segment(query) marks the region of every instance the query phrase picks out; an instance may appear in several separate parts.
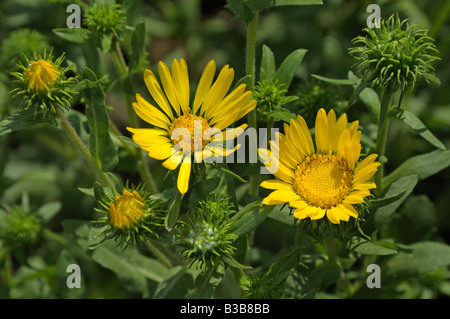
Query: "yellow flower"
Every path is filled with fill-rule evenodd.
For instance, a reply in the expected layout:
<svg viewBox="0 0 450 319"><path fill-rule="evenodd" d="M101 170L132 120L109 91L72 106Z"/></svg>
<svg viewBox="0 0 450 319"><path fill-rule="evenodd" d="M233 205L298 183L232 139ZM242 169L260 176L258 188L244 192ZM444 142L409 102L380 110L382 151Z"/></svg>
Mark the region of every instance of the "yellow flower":
<svg viewBox="0 0 450 319"><path fill-rule="evenodd" d="M227 95L234 77L234 70L227 65L223 67L214 83L213 82L216 69L216 64L214 60L208 62L201 76L193 102L190 105L190 86L186 62L182 59L178 60L174 59L171 66L171 71L163 61L158 64L158 71L162 86L161 87L153 72L149 70L144 71L144 80L151 95L160 108L159 109L148 102L139 94L135 95L137 102L132 104L139 117L155 127L145 129L127 128L133 135L133 140L153 158L164 161L163 166L173 171L180 165L177 182L177 187L181 194L187 193L189 183L192 158L197 162L219 156L226 156L238 148L230 149L223 147L224 140L233 139L245 130L246 124L234 129L231 135L222 131L255 108L257 102L250 99L251 91L245 91L246 85L242 84Z"/></svg>
<svg viewBox="0 0 450 319"><path fill-rule="evenodd" d="M114 201L110 203L109 211L110 215L110 222L113 227L121 230L134 228L136 224L138 224L141 218L145 217L146 214L144 210L144 200L136 190L129 192L126 188L123 192L123 195L116 195Z"/></svg>
<svg viewBox="0 0 450 319"><path fill-rule="evenodd" d="M285 135L279 133L275 141L271 141L271 151L259 150L260 155L266 166L279 180L267 180L261 183L261 187L275 190L263 199L263 204L272 205L287 203L294 209L293 214L295 218L304 219L308 217L312 220L320 219L326 216L332 223L337 224L341 221L348 221L350 217L358 218L358 212L352 205L364 203L364 198L370 195L370 189L376 188L376 184L369 180L375 173L380 163L374 161L378 154L372 154L368 156L357 165L361 150L361 133L358 129L358 120L348 125L346 113L336 119L335 111L331 110L327 115L324 109L320 109L316 117L315 136L315 147L310 133L304 119L300 116L295 120L291 120L290 125L284 124ZM278 168L275 172L274 166L270 161L277 161ZM272 155L278 153L278 159Z"/></svg>
<svg viewBox="0 0 450 319"><path fill-rule="evenodd" d="M30 61L30 64L25 71L24 77L29 91L44 91L49 92L51 88L55 86L57 81L61 74L57 67L51 62L41 59L37 61Z"/></svg>

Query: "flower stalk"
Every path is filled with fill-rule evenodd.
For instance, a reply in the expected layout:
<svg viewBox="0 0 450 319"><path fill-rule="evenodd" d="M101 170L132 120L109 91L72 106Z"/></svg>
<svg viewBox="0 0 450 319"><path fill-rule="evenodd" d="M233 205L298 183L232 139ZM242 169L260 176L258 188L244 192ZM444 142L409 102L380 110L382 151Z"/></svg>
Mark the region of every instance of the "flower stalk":
<svg viewBox="0 0 450 319"><path fill-rule="evenodd" d="M89 150L78 135L67 118L62 110L58 108L56 111L58 116L61 120L61 125L64 130L71 141L76 147L80 152L89 164L95 174L96 178L103 186L107 187L114 188L114 186L112 182L105 172L103 172L98 164L92 156Z"/></svg>

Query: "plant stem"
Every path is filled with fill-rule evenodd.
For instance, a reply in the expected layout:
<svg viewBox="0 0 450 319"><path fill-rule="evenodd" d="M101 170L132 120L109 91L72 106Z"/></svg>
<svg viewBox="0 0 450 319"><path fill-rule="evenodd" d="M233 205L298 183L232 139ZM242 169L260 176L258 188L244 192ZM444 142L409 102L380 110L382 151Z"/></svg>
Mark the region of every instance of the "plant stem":
<svg viewBox="0 0 450 319"><path fill-rule="evenodd" d="M324 239L324 245L326 249L328 256L328 262L331 264L337 264L336 246L335 239L331 237L328 237Z"/></svg>
<svg viewBox="0 0 450 319"><path fill-rule="evenodd" d="M385 115L382 123L379 123L379 125L382 125L376 142L376 152L378 155L378 160L383 156L385 152L388 133L389 124L390 122L390 118L389 114L391 98L392 94L388 93L385 93L382 98L380 109L386 108ZM374 179L377 187L376 191L379 196L383 191L383 170L384 172L383 166L383 162L375 174Z"/></svg>
<svg viewBox="0 0 450 319"><path fill-rule="evenodd" d="M147 243L146 244L149 249L157 259L161 261L163 264L169 268L170 268L173 266L171 261L166 255L166 254L161 251L161 247L159 246L158 248L154 241L149 240L145 242Z"/></svg>
<svg viewBox="0 0 450 319"><path fill-rule="evenodd" d="M118 71L121 78L122 85L125 97L128 119L131 127L138 127L138 123L136 115L132 106L132 97L126 91L127 85L131 86L128 82L128 72L129 70L124 59L119 43L116 40L111 47L110 54L113 61ZM141 149L137 152L138 166L138 170L140 175L144 181L146 186L151 193L155 193L158 192L158 188L153 176L150 171L146 162L146 158L144 153Z"/></svg>
<svg viewBox="0 0 450 319"><path fill-rule="evenodd" d="M247 88L253 92L255 85L255 63L256 41L256 33L259 15L259 11L255 11L254 15L252 19L247 26L246 43L246 75L251 75ZM254 174L250 176L250 187L249 194L255 196L258 194L259 182L259 174ZM248 122L249 128L257 129L257 110L255 109L248 114Z"/></svg>
<svg viewBox="0 0 450 319"><path fill-rule="evenodd" d="M109 187L114 190L114 185L110 179L106 174L106 173L102 171L98 163L92 156L89 150L78 135L67 118L62 110L58 108L57 113L61 120L61 125L64 130L71 141L76 147L80 152L89 164L95 174L96 178L104 187Z"/></svg>

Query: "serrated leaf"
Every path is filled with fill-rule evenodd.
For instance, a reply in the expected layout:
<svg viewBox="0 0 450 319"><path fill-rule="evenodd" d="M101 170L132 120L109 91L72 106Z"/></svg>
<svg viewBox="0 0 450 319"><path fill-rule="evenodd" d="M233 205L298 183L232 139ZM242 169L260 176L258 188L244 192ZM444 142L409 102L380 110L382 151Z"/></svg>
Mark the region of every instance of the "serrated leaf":
<svg viewBox="0 0 450 319"><path fill-rule="evenodd" d="M421 120L413 113L407 110L401 109L393 109L391 115L395 118L401 121L405 124L411 128L425 140L429 142L432 145L442 150L447 150L444 144L432 134Z"/></svg>
<svg viewBox="0 0 450 319"><path fill-rule="evenodd" d="M429 177L450 166L450 151L437 150L432 152L412 157L408 159L404 162L396 169L390 174L383 179L383 184L387 186L405 176L414 174L418 176L419 180L422 180Z"/></svg>
<svg viewBox="0 0 450 319"><path fill-rule="evenodd" d="M118 163L118 152L117 147L112 140L109 133L109 120L106 108L104 93L100 85L92 88L88 88L82 91L86 104L86 114L90 131L90 150L95 160L97 160L102 170L107 172L113 169ZM83 77L88 80L93 82L97 81L97 77L93 71L86 67L83 72Z"/></svg>
<svg viewBox="0 0 450 319"><path fill-rule="evenodd" d="M282 84L284 84L285 88L289 87L297 70L301 63L307 51L306 49L297 49L288 55L284 60L276 72L275 77Z"/></svg>
<svg viewBox="0 0 450 319"><path fill-rule="evenodd" d="M44 117L43 113L35 113L30 110L23 109L17 111L9 116L5 119L0 122L0 136L4 135L20 130L25 129L41 124L46 124L55 125L55 120L49 117Z"/></svg>

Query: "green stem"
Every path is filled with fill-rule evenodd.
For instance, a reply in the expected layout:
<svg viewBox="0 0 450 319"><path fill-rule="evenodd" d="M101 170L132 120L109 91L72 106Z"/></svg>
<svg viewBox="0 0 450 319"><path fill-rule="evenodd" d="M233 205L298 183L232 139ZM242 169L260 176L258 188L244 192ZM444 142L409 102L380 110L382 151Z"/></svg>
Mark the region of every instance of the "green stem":
<svg viewBox="0 0 450 319"><path fill-rule="evenodd" d="M259 11L255 11L254 15L252 19L247 26L246 43L246 75L251 75L247 88L251 91L253 91L255 86L255 63L256 41L256 34L259 15ZM259 182L259 174L254 174L250 176L250 188L249 193L256 196L258 194ZM257 129L257 110L255 109L248 114L248 122L249 128Z"/></svg>
<svg viewBox="0 0 450 319"><path fill-rule="evenodd" d="M331 237L328 237L324 239L324 245L326 249L326 251L328 255L328 262L331 264L337 264L337 260L336 247L335 239Z"/></svg>
<svg viewBox="0 0 450 319"><path fill-rule="evenodd" d="M161 247L157 247L157 244L156 246L154 241L147 240L149 241L146 241L146 244L149 249L157 259L161 261L163 264L169 268L170 268L173 266L171 260L166 256L167 255L160 250L162 250Z"/></svg>
<svg viewBox="0 0 450 319"><path fill-rule="evenodd" d="M133 101L131 95L126 92L126 88L128 84L128 72L129 70L124 59L119 43L115 41L111 47L110 54L113 61L118 71L121 78L122 85L124 92L126 103L127 113L130 126L134 127L138 127L138 121L132 105ZM152 193L158 192L158 188L153 176L150 171L147 164L145 153L141 149L137 155L139 165L138 170L140 175L143 179L148 190Z"/></svg>
<svg viewBox="0 0 450 319"><path fill-rule="evenodd" d="M61 125L64 130L71 141L76 147L80 152L89 164L95 174L96 178L103 186L108 187L114 189L114 185L106 173L102 171L98 163L92 156L89 150L85 145L74 129L62 110L58 108L57 113L61 120Z"/></svg>
<svg viewBox="0 0 450 319"><path fill-rule="evenodd" d="M380 109L383 110L385 107L385 114L382 123L379 123L379 125L382 125L377 138L376 145L376 150L375 150L378 155L378 159L384 156L386 145L390 120L389 112L390 110L390 106L392 94L388 93L385 93L382 98ZM374 176L374 180L377 187L376 191L379 196L383 191L383 183L384 167L383 163L378 169Z"/></svg>
<svg viewBox="0 0 450 319"><path fill-rule="evenodd" d="M43 230L43 236L47 239L52 240L58 242L63 245L66 245L67 243L66 239L62 236L46 228L46 229Z"/></svg>

